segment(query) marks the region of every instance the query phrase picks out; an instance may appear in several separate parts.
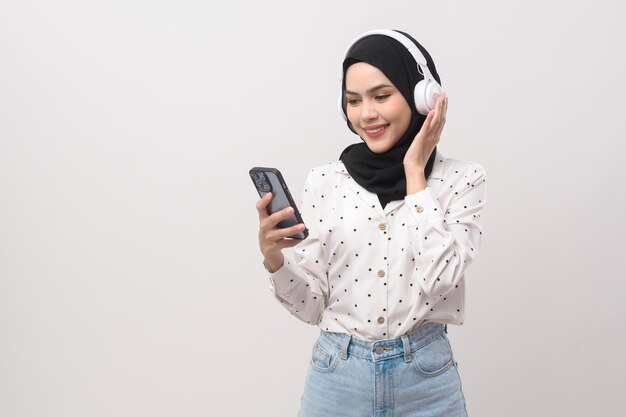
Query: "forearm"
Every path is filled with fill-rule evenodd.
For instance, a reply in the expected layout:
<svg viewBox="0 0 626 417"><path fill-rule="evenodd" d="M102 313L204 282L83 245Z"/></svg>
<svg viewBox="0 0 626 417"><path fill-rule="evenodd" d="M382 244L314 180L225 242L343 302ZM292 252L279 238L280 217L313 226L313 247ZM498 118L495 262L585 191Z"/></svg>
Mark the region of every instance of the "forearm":
<svg viewBox="0 0 626 417"><path fill-rule="evenodd" d="M293 247L293 252L264 253L265 262L270 274L271 290L284 307L301 320L311 324L318 324L324 312L329 291L327 271L327 262L323 248L323 244L320 240L316 224L322 216L315 211L317 200L315 194L320 176L312 170L307 176L303 189L301 203L301 213L304 223L309 225L309 236Z"/></svg>
<svg viewBox="0 0 626 417"><path fill-rule="evenodd" d="M414 194L421 191L425 189L427 184L423 168L409 166L405 165L404 167L406 179L407 187L407 195Z"/></svg>
<svg viewBox="0 0 626 417"><path fill-rule="evenodd" d="M272 257L265 257L265 258L263 262L265 266L268 271L269 272L273 273L277 271L283 266L284 262L284 256L279 251L279 255Z"/></svg>
<svg viewBox="0 0 626 417"><path fill-rule="evenodd" d="M456 286L472 259L472 255L468 253L477 254L478 243L468 248L466 242L457 241L454 233L448 230L440 217L424 223L419 226L409 226L409 233L411 237L410 246L415 263L415 269L413 273L423 292L428 296L445 295Z"/></svg>
<svg viewBox="0 0 626 417"><path fill-rule="evenodd" d="M481 213L486 203L485 179L484 167L474 163L466 171L458 174L464 175L463 180L445 210L432 188L428 187L422 192L416 192L405 197L405 203L412 214L413 220L407 223L410 239L410 243L415 263L415 274L425 294L441 295L456 285L473 259L477 256L482 236L482 226Z"/></svg>
<svg viewBox="0 0 626 417"><path fill-rule="evenodd" d="M273 293L274 297L281 302L281 304L297 318L309 324L316 324L320 321L324 311L326 298L324 290L325 286L309 272L301 268L285 258L284 264L276 273L270 273L270 289Z"/></svg>

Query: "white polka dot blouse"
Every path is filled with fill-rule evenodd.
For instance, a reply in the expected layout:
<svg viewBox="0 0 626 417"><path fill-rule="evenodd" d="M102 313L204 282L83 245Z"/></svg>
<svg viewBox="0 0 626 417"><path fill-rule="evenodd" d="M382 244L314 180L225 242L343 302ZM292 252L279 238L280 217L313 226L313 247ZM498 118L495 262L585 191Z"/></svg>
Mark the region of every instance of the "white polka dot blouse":
<svg viewBox="0 0 626 417"><path fill-rule="evenodd" d="M389 202L383 210L375 193L369 192L354 181L340 160L311 170L306 179L299 208L304 222L309 230L309 236L294 247L283 250L285 261L279 270L270 274L270 292L294 316L325 331L347 333L363 340L375 341L396 338L428 322L463 325L465 297L465 272L479 252L483 229L481 215L486 203L485 169L479 163L446 158L437 150L437 156L425 189L400 200Z"/></svg>

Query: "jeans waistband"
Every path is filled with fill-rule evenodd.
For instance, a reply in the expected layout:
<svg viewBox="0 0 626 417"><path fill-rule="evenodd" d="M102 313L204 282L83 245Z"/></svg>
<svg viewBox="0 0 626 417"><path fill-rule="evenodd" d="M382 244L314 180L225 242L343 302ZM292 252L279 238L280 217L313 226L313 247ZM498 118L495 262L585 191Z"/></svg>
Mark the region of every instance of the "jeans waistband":
<svg viewBox="0 0 626 417"><path fill-rule="evenodd" d="M429 322L402 336L392 339L377 341L365 341L346 333L320 331L319 344L329 344L341 350L341 358L345 360L349 354L374 361L382 360L404 355L406 363L411 361L411 353L421 348L443 333L447 333L447 325L436 322Z"/></svg>

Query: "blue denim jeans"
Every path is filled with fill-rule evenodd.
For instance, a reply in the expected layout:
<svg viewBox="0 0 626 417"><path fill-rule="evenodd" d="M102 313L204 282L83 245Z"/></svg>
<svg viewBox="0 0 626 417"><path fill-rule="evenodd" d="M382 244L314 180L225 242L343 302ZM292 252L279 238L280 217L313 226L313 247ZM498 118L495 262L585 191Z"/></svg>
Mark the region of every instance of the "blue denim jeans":
<svg viewBox="0 0 626 417"><path fill-rule="evenodd" d="M349 334L321 331L312 349L312 355L304 386L298 417L467 417L466 406L456 362L447 336L446 325L439 323L430 322L411 332L395 339L372 342L361 340Z"/></svg>

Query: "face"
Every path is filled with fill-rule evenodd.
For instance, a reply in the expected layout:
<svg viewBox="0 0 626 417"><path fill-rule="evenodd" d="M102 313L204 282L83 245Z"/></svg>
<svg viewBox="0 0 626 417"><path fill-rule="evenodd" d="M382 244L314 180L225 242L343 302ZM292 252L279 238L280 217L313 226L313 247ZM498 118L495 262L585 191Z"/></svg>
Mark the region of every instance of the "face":
<svg viewBox="0 0 626 417"><path fill-rule="evenodd" d="M388 151L400 138L408 128L411 118L411 110L403 95L379 69L367 63L359 62L350 66L346 73L346 84L347 116L354 129L365 142L372 152L381 153Z"/></svg>

